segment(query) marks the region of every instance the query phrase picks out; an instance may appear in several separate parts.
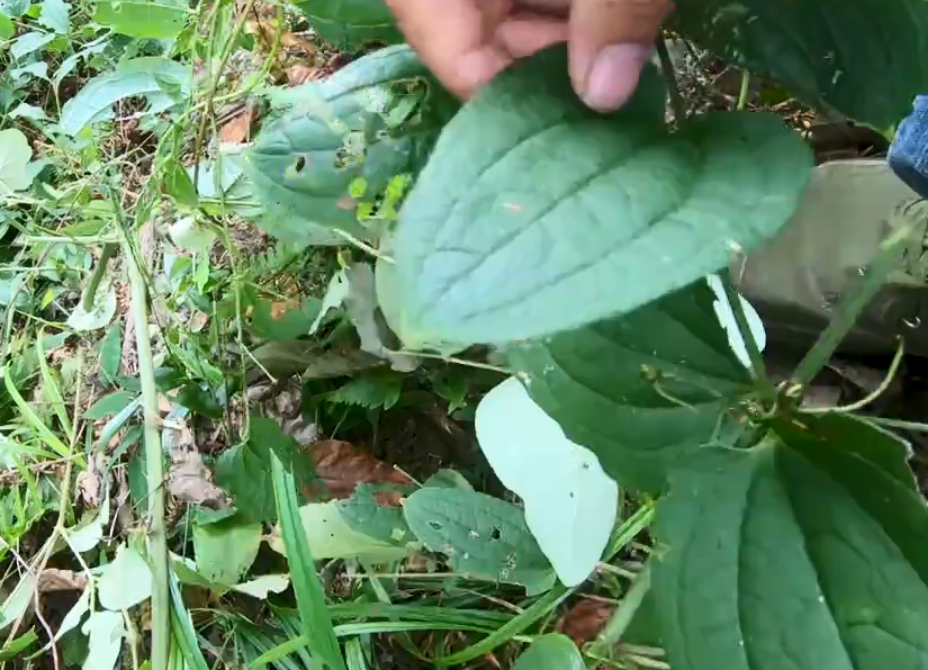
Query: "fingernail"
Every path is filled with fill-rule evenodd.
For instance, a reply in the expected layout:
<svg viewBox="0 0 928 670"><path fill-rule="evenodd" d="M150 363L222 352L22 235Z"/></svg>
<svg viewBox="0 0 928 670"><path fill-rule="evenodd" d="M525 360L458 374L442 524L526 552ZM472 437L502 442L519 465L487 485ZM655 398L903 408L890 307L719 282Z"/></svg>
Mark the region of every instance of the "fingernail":
<svg viewBox="0 0 928 670"><path fill-rule="evenodd" d="M633 93L637 85L640 73L644 64L650 56L651 48L642 44L630 43L623 43L604 47L595 58L589 72L583 97L587 105L596 110L606 112L616 110L626 103Z"/></svg>

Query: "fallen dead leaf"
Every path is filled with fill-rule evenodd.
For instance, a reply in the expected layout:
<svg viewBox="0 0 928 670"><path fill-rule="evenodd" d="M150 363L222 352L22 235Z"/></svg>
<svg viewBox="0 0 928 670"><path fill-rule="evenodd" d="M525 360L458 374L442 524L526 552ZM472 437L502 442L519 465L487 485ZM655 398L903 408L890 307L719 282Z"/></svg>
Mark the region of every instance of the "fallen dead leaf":
<svg viewBox="0 0 928 670"><path fill-rule="evenodd" d="M39 577L38 584L38 590L42 593L48 592L73 590L82 591L86 588L88 580L84 574L69 570L49 569L45 569Z"/></svg>
<svg viewBox="0 0 928 670"><path fill-rule="evenodd" d="M87 469L80 473L77 478L77 484L82 500L90 507L95 508L99 506L101 501L101 493L104 481L105 465L105 458L103 454L98 452L90 460Z"/></svg>
<svg viewBox="0 0 928 670"><path fill-rule="evenodd" d="M364 450L350 443L336 440L327 440L311 445L310 450L314 458L316 475L324 486L317 490L312 490L316 497L327 494L331 498L346 498L350 496L358 484L366 483L377 484L390 484L406 486L414 484L408 477ZM395 507L400 505L401 493L382 492L375 494L375 498L381 506Z"/></svg>
<svg viewBox="0 0 928 670"><path fill-rule="evenodd" d="M218 487L212 483L212 474L206 467L200 454L196 447L192 432L184 421L166 421L163 426L163 440L167 446L171 462L168 478L168 490L177 500L185 503L204 506L213 509L222 509L227 507L229 503L226 494Z"/></svg>
<svg viewBox="0 0 928 670"><path fill-rule="evenodd" d="M576 602L562 617L556 627L557 632L567 635L579 646L593 641L601 632L615 610L615 604L597 599L584 598Z"/></svg>
<svg viewBox="0 0 928 670"><path fill-rule="evenodd" d="M288 68L286 72L287 82L289 86L297 86L307 82L316 80L320 78L322 74L322 69L301 63L298 63Z"/></svg>
<svg viewBox="0 0 928 670"><path fill-rule="evenodd" d="M257 107L249 104L240 112L221 127L219 134L220 143L241 144L251 140L252 128L257 120L258 112Z"/></svg>

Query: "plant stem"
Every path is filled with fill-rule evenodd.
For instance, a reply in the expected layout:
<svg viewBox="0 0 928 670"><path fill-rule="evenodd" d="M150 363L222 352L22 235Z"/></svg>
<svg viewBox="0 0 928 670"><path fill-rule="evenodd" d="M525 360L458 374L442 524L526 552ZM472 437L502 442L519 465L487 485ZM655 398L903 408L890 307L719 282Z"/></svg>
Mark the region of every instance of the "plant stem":
<svg viewBox="0 0 928 670"><path fill-rule="evenodd" d="M875 401L888 390L896 376L904 358L905 346L904 340L900 338L897 350L886 376L879 386L872 392L860 400L856 402L846 406L827 408L816 408L804 410L805 413L812 414L848 414L862 410Z"/></svg>
<svg viewBox="0 0 928 670"><path fill-rule="evenodd" d="M167 670L169 658L170 628L170 610L168 574L168 556L165 529L165 514L162 484L164 479L163 461L160 434L160 424L153 358L149 334L147 294L145 279L123 219L120 205L113 192L112 197L117 212L125 257L129 271L132 316L135 324L139 373L144 416L144 442L147 472L149 529L147 534L149 559L152 573L151 622L151 670Z"/></svg>
<svg viewBox="0 0 928 670"><path fill-rule="evenodd" d="M928 424L886 418L865 416L861 418L871 423L884 427L910 431L918 433L928 433Z"/></svg>
<svg viewBox="0 0 928 670"><path fill-rule="evenodd" d="M832 320L813 347L803 359L793 374L792 379L794 383L804 387L808 385L824 367L841 342L854 325L860 315L884 283L888 275L896 267L901 249L912 231L912 227L907 224L897 228L893 234L881 243L878 251L858 285L842 299Z"/></svg>
<svg viewBox="0 0 928 670"><path fill-rule="evenodd" d="M746 106L750 88L751 76L750 72L745 68L742 72L741 86L736 108L737 111L743 111Z"/></svg>
<svg viewBox="0 0 928 670"><path fill-rule="evenodd" d="M762 394L770 398L775 398L776 392L766 373L765 365L762 354L747 319L740 295L735 288L728 272L721 272L720 276L725 292L727 300L730 306L743 341L745 345L751 365L751 373Z"/></svg>
<svg viewBox="0 0 928 670"><path fill-rule="evenodd" d="M588 667L598 667L600 661L594 659L608 657L613 647L618 643L630 624L651 587L650 568L647 564L637 577L600 635L590 646L586 653L591 659L588 663Z"/></svg>
<svg viewBox="0 0 928 670"><path fill-rule="evenodd" d="M662 35L657 39L656 48L661 65L662 72L667 83L671 106L674 114L674 119L677 124L682 123L686 118L686 107L680 92L678 83L672 61L669 54L665 37Z"/></svg>
<svg viewBox="0 0 928 670"><path fill-rule="evenodd" d="M105 274L110 258L114 255L118 248L116 244L104 244L100 258L85 292L83 302L83 308L85 312L90 312L94 309L96 294L100 283Z"/></svg>

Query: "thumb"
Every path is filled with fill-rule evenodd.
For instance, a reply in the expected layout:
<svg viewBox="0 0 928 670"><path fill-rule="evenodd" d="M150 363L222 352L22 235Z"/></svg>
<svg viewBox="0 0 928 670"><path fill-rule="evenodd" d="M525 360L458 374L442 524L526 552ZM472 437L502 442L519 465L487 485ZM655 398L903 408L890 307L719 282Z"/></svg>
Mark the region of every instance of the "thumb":
<svg viewBox="0 0 928 670"><path fill-rule="evenodd" d="M574 0L570 18L569 34L570 50L570 75L575 89L589 106L599 111L613 111L624 105L634 92L642 69L649 58L661 24L672 11L672 0Z"/></svg>

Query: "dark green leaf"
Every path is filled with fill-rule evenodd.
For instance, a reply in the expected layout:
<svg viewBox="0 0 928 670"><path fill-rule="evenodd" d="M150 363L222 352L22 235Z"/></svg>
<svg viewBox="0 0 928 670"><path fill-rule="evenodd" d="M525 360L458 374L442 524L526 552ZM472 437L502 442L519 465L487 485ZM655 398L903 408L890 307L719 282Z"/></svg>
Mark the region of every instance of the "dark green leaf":
<svg viewBox="0 0 928 670"><path fill-rule="evenodd" d="M624 317L604 321L548 338L511 346L506 351L510 365L523 380L532 398L561 425L570 440L594 450L606 472L620 483L637 490L656 491L665 487L668 472L685 453L710 442L733 398L751 389L749 376L730 348L728 339L713 310L714 295L704 280L641 308Z"/></svg>
<svg viewBox="0 0 928 670"><path fill-rule="evenodd" d="M102 381L107 384L114 384L120 368L122 351L122 323L118 321L110 326L100 344L99 351L99 370Z"/></svg>
<svg viewBox="0 0 928 670"><path fill-rule="evenodd" d="M198 195L191 178L182 164L178 161L172 160L165 173L164 182L164 186L165 192L173 198L178 205L187 210L195 210L199 205L199 200Z"/></svg>
<svg viewBox="0 0 928 670"><path fill-rule="evenodd" d="M246 522L270 522L274 520L276 511L271 478L271 462L270 455L272 451L290 468L301 485L305 485L311 476L312 468L311 458L301 450L300 445L291 437L284 434L276 421L267 418L253 417L251 421L249 441L224 452L216 463L215 472L217 484L235 497L236 507Z"/></svg>
<svg viewBox="0 0 928 670"><path fill-rule="evenodd" d="M401 396L404 378L402 374L385 371L372 371L355 378L326 396L326 400L331 403L355 405L369 409L382 408L388 410L395 406Z"/></svg>
<svg viewBox="0 0 928 670"><path fill-rule="evenodd" d="M307 298L299 305L291 309L287 309L283 314L275 315L272 303L266 300L261 300L254 306L251 325L255 335L265 339L278 341L283 340L295 340L308 334L321 309L321 302L315 298Z"/></svg>
<svg viewBox="0 0 928 670"><path fill-rule="evenodd" d="M359 484L349 499L338 501L335 504L343 521L353 530L380 541L404 548L415 539L407 523L402 509L394 507L383 507L379 505L373 495L379 488L366 484Z"/></svg>
<svg viewBox="0 0 928 670"><path fill-rule="evenodd" d="M358 237L368 237L372 233L361 222L372 218L377 202L377 217L390 218L388 210L397 208L409 176L416 173L425 160L441 126L437 108L447 95L435 85L411 49L403 45L378 51L350 64L328 80L300 90L300 105L264 127L245 156L244 167L258 198L273 217L256 221L277 237L288 241L307 242L307 222L338 228Z"/></svg>
<svg viewBox="0 0 928 670"><path fill-rule="evenodd" d="M809 0L802 2L770 2L766 0L701 0L678 3L676 15L679 28L683 35L748 68L773 77L808 103L827 109L834 108L883 132L889 132L907 113L915 96L928 90L928 15L923 0Z"/></svg>
<svg viewBox="0 0 928 670"><path fill-rule="evenodd" d="M97 23L112 28L114 32L138 38L164 39L176 36L186 25L188 13L182 5L154 2L147 0L122 0L114 1L98 0L94 6L93 20Z"/></svg>
<svg viewBox="0 0 928 670"><path fill-rule="evenodd" d="M84 414L84 418L90 420L99 420L118 413L127 407L135 400L136 394L126 391L117 391L104 396L96 401Z"/></svg>
<svg viewBox="0 0 928 670"><path fill-rule="evenodd" d="M725 667L732 670L796 668L842 668L864 670L925 667L928 656L928 588L928 509L921 495L899 477L904 452L864 423L837 416L824 427L800 418L795 422L780 422L766 440L753 450L703 449L671 478L671 494L659 508L655 534L667 548L654 567L654 588L670 664L677 670ZM877 454L876 443L888 447L888 453Z"/></svg>
<svg viewBox="0 0 928 670"><path fill-rule="evenodd" d="M550 589L554 582L554 572L528 528L521 510L510 503L476 492L460 489L424 488L416 492L404 501L406 520L414 534L432 551L445 553L456 571L499 581L524 584L531 595Z"/></svg>
<svg viewBox="0 0 928 670"><path fill-rule="evenodd" d="M528 649L520 655L513 666L512 670L582 670L586 667L583 659L577 647L569 637L559 634L551 634L536 638Z"/></svg>
<svg viewBox="0 0 928 670"><path fill-rule="evenodd" d="M316 33L327 40L343 46L355 46L374 41L388 43L402 42L402 36L397 28L392 14L383 0L304 0L295 4L308 17Z"/></svg>
<svg viewBox="0 0 928 670"><path fill-rule="evenodd" d="M196 382L188 382L178 391L177 398L177 403L182 406L191 410L203 416L217 420L222 418L224 413L224 409L215 396L213 392Z"/></svg>
<svg viewBox="0 0 928 670"><path fill-rule="evenodd" d="M790 218L809 176L813 161L807 147L775 117L762 114L719 113L700 116L671 134L663 125L664 109L657 72L646 69L637 96L617 115L606 117L592 112L579 101L566 76L566 55L560 49L539 54L522 66L511 68L483 89L446 127L425 170L403 207L394 249L402 313L394 328L410 347L443 344L491 343L545 335L628 312L726 265L733 251L750 250L775 233Z"/></svg>
<svg viewBox="0 0 928 670"><path fill-rule="evenodd" d="M318 344L311 341L292 341L270 342L259 347L253 351L254 358L268 371L275 376L286 377L300 372L305 380L330 379L349 375L378 366L383 365L383 361L372 355L359 351L335 352L322 352Z"/></svg>

